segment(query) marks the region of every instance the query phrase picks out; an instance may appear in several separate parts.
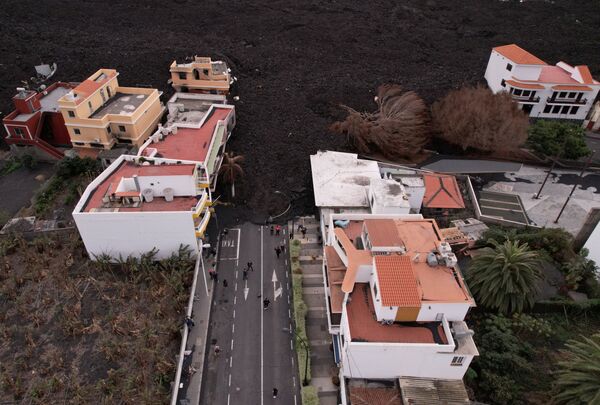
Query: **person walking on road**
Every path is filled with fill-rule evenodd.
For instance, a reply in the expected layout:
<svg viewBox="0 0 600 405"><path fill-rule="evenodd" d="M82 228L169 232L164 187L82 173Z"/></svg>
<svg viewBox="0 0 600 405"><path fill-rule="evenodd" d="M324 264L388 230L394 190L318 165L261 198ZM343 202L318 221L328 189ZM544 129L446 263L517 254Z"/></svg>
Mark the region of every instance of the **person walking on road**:
<svg viewBox="0 0 600 405"><path fill-rule="evenodd" d="M218 357L221 351L220 347L217 345L215 345L214 349L214 353L216 357Z"/></svg>
<svg viewBox="0 0 600 405"><path fill-rule="evenodd" d="M302 227L301 232L303 236L303 240L304 239L306 238L307 228L303 226Z"/></svg>
<svg viewBox="0 0 600 405"><path fill-rule="evenodd" d="M215 275L216 273L214 269L212 268L210 269L209 270L209 275L211 280L215 280Z"/></svg>
<svg viewBox="0 0 600 405"><path fill-rule="evenodd" d="M214 273L214 277L215 283L218 283L218 273L215 269Z"/></svg>
<svg viewBox="0 0 600 405"><path fill-rule="evenodd" d="M270 304L270 300L267 298L266 297L263 301L263 308L264 310L268 309L268 308Z"/></svg>
<svg viewBox="0 0 600 405"><path fill-rule="evenodd" d="M245 269L243 271L243 280L247 280L248 278L248 271L249 270Z"/></svg>
<svg viewBox="0 0 600 405"><path fill-rule="evenodd" d="M278 390L277 388L273 388L273 398L277 398L278 394Z"/></svg>
<svg viewBox="0 0 600 405"><path fill-rule="evenodd" d="M273 235L274 233L274 227L272 224L270 227L270 234Z"/></svg>
<svg viewBox="0 0 600 405"><path fill-rule="evenodd" d="M279 246L278 246L275 248L275 252L278 259L279 258L281 253L281 250Z"/></svg>
<svg viewBox="0 0 600 405"><path fill-rule="evenodd" d="M253 262L251 261L250 260L247 264L248 270L254 271L253 266Z"/></svg>
<svg viewBox="0 0 600 405"><path fill-rule="evenodd" d="M191 328L196 325L195 324L193 320L190 316L186 316L184 321L188 328L188 329L192 329Z"/></svg>
<svg viewBox="0 0 600 405"><path fill-rule="evenodd" d="M282 242L280 246L282 253L285 252L286 248L286 246L285 242Z"/></svg>
<svg viewBox="0 0 600 405"><path fill-rule="evenodd" d="M280 235L281 227L280 225L276 225L275 230L275 235L278 236Z"/></svg>
<svg viewBox="0 0 600 405"><path fill-rule="evenodd" d="M226 287L228 286L228 283L226 279L224 279L223 282L223 286Z"/></svg>

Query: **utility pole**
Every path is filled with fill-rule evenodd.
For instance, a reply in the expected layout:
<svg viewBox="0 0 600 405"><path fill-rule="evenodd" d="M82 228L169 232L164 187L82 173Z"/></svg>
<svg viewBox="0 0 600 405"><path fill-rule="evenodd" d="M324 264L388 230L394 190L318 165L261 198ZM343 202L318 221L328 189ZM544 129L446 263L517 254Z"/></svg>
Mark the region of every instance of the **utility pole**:
<svg viewBox="0 0 600 405"><path fill-rule="evenodd" d="M553 161L552 165L545 178L538 192L534 197L535 199L539 199L540 197L541 192L545 185L550 175L553 171L556 164L557 157Z"/></svg>
<svg viewBox="0 0 600 405"><path fill-rule="evenodd" d="M573 187L570 193L560 211L557 217L554 222L556 224L559 220L562 214L568 203L580 181L585 171L591 162L592 159L595 154L595 151L592 151L582 169L579 175L578 179L573 186Z"/></svg>

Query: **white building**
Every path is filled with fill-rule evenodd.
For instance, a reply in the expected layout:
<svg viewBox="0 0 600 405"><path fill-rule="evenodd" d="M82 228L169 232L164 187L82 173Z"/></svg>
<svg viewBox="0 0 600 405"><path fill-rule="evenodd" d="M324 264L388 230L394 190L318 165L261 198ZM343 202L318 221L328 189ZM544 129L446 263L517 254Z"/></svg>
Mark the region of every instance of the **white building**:
<svg viewBox="0 0 600 405"><path fill-rule="evenodd" d="M169 257L173 253L177 253L181 245L188 246L196 256L201 249L203 236L210 218L211 195L208 186L205 168L199 164L159 158L142 158L134 156L122 155L89 184L73 212L73 217L90 258L107 255L114 260L131 256L137 257L154 249L158 249L157 259Z"/></svg>
<svg viewBox="0 0 600 405"><path fill-rule="evenodd" d="M210 190L215 191L218 176L227 142L236 123L235 106L226 104L226 96L218 95L187 93L177 93L167 102L168 116L166 126L159 126L158 130L140 148L138 156L146 158L161 157L198 164L206 168Z"/></svg>
<svg viewBox="0 0 600 405"><path fill-rule="evenodd" d="M383 167L375 161L361 159L355 154L330 151L320 151L310 156L315 204L320 210L321 235L325 235L325 231L330 221L331 214L338 213L377 213L400 214L416 213L420 211L425 191L425 185L422 177L417 171L400 167Z"/></svg>
<svg viewBox="0 0 600 405"><path fill-rule="evenodd" d="M594 80L588 67L584 65L571 66L564 62L558 62L555 66L549 65L540 59L514 44L493 48L490 56L485 75L489 88L495 93L502 91L506 91L510 93L515 101L519 103L521 109L531 117L569 119L583 121L586 117L592 106L600 88L600 82Z"/></svg>
<svg viewBox="0 0 600 405"><path fill-rule="evenodd" d="M584 123L585 128L591 131L600 132L600 101L597 101L591 109Z"/></svg>
<svg viewBox="0 0 600 405"><path fill-rule="evenodd" d="M333 335L335 356L340 368L340 378L343 403L347 403L346 385L357 379L393 381L403 377L450 380L461 380L473 358L478 352L464 318L475 303L456 264L456 257L447 243L443 239L435 221L425 219L419 214L394 215L386 214L332 214L325 242L323 267L329 332Z"/></svg>

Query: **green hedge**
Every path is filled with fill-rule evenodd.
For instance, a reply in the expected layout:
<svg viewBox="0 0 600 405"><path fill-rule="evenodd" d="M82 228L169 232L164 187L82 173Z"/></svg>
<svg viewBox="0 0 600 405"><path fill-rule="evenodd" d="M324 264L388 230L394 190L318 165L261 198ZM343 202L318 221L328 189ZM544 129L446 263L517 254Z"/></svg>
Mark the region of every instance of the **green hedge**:
<svg viewBox="0 0 600 405"><path fill-rule="evenodd" d="M301 390L302 401L302 405L319 405L319 401L318 394L315 386L304 386Z"/></svg>
<svg viewBox="0 0 600 405"><path fill-rule="evenodd" d="M538 313L566 313L569 315L580 315L585 313L586 315L591 316L600 317L600 299L590 299L582 302L578 302L567 300L552 300L536 302L532 311Z"/></svg>
<svg viewBox="0 0 600 405"><path fill-rule="evenodd" d="M293 301L294 309L295 332L296 336L295 339L299 370L300 382L303 382L306 364L307 360L308 363L307 379L309 383L311 379L310 350L310 346L308 352L308 357L307 359L306 351L302 342L302 338L305 342L309 343L309 342L306 332L306 319L307 307L302 296L302 274L293 274L292 279Z"/></svg>

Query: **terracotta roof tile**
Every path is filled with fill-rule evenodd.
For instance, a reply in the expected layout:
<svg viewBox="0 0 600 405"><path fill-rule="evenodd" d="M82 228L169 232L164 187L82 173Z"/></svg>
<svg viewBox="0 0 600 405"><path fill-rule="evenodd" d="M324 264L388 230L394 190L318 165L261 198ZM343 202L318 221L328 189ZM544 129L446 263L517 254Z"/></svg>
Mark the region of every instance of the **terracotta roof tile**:
<svg viewBox="0 0 600 405"><path fill-rule="evenodd" d="M499 46L492 49L514 62L519 64L540 65L546 65L546 63L532 54L515 44L509 44L511 45Z"/></svg>
<svg viewBox="0 0 600 405"><path fill-rule="evenodd" d="M393 254L375 256L375 263L382 303L383 306L413 307L420 307L421 303L421 295L410 257L406 255L401 255Z"/></svg>
<svg viewBox="0 0 600 405"><path fill-rule="evenodd" d="M423 206L427 208L441 208L454 209L465 208L464 200L463 199L455 177L450 175L432 174L424 174L423 176L425 184L425 195L423 201Z"/></svg>
<svg viewBox="0 0 600 405"><path fill-rule="evenodd" d="M593 89L587 86L567 85L557 85L552 87L553 90L563 90L582 91L592 91Z"/></svg>
<svg viewBox="0 0 600 405"><path fill-rule="evenodd" d="M402 405L400 390L395 387L391 388L367 387L359 387L349 386L350 398L350 402L354 405Z"/></svg>
<svg viewBox="0 0 600 405"><path fill-rule="evenodd" d="M533 83L526 83L520 82L513 80L506 80L506 84L508 84L513 87L521 88L526 89L542 89L546 88L542 85Z"/></svg>
<svg viewBox="0 0 600 405"><path fill-rule="evenodd" d="M392 219L368 219L364 221L371 245L375 247L380 247L403 246L404 244L398 234L396 225Z"/></svg>
<svg viewBox="0 0 600 405"><path fill-rule="evenodd" d="M575 67L579 72L582 78L584 84L593 84L594 82L593 78L589 69L588 66L584 65L580 65Z"/></svg>

